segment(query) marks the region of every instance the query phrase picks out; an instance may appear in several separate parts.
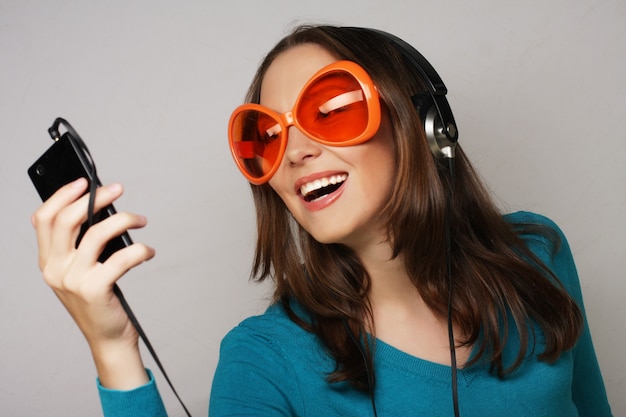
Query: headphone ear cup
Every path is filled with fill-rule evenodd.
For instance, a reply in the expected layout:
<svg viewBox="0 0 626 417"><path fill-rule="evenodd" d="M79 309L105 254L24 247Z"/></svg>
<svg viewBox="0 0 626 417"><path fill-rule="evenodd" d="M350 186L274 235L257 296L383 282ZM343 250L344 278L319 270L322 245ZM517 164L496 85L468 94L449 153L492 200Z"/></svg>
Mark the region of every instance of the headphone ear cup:
<svg viewBox="0 0 626 417"><path fill-rule="evenodd" d="M436 107L433 105L428 110L425 117L423 117L426 136L428 142L432 153L438 159L449 158L453 158L454 156L455 143L449 140L443 130L443 126Z"/></svg>
<svg viewBox="0 0 626 417"><path fill-rule="evenodd" d="M424 90L412 96L411 100L416 110L423 121L424 125L424 129L429 146L435 158L440 159L454 156L454 144L448 139L443 130L443 126L438 112L429 93Z"/></svg>

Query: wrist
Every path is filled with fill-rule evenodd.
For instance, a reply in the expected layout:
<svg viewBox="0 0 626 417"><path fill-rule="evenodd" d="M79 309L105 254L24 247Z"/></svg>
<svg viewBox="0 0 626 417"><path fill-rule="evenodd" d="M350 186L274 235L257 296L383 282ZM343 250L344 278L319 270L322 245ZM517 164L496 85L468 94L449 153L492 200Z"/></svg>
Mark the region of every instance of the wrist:
<svg viewBox="0 0 626 417"><path fill-rule="evenodd" d="M132 345L111 345L91 347L91 349L99 380L102 387L115 390L130 390L149 383L149 376L146 371L139 351L138 344Z"/></svg>

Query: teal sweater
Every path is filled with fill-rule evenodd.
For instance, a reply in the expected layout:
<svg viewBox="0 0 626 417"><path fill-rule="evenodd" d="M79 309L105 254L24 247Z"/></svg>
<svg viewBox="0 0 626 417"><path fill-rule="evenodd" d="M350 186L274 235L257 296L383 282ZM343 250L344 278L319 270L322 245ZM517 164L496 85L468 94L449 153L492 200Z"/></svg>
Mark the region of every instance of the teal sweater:
<svg viewBox="0 0 626 417"><path fill-rule="evenodd" d="M219 363L214 377L209 412L210 417L234 416L373 416L371 401L366 394L355 391L346 383L329 384L325 378L334 368L335 364L314 335L305 331L289 319L280 305L272 305L263 315L249 318L229 333L222 342ZM489 372L488 365L481 363L459 371L458 390L461 417L539 417L612 416L588 328L585 320L584 332L574 349L563 354L556 363L537 361L537 353L542 351L540 339L534 352L529 352L523 363L513 374L501 379ZM378 416L453 416L449 367L410 356L381 341L376 339L374 362L376 377L375 402ZM561 240L560 250L554 255L551 246L544 237L536 236L525 239L532 250L558 276L574 299L583 307L582 296L577 274L567 241L556 225L546 218L531 213L519 212L506 216L510 222L547 224L559 233ZM99 388L105 416L166 416L165 412L153 379L150 383L133 391L123 392ZM507 347L506 357L513 358L519 346L513 338Z"/></svg>

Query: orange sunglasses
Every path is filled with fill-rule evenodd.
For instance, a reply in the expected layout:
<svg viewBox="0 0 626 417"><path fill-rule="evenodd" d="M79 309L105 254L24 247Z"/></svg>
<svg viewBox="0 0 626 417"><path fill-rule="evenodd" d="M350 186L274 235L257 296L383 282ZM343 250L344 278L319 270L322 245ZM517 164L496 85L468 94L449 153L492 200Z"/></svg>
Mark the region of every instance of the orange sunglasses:
<svg viewBox="0 0 626 417"><path fill-rule="evenodd" d="M282 114L258 104L244 104L235 109L229 121L229 146L238 168L251 183L259 185L268 181L276 172L283 158L288 138L288 128L293 125L313 140L325 145L336 146L350 146L362 143L373 137L378 130L381 118L380 102L378 94L371 79L364 69L355 63L343 60L331 64L318 71L305 85L299 95L292 110Z"/></svg>

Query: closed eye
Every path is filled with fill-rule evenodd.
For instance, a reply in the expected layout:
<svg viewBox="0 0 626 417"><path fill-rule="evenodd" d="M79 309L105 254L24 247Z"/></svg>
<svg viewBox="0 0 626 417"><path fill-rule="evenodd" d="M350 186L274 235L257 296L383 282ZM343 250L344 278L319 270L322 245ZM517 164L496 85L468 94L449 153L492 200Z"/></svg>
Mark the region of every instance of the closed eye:
<svg viewBox="0 0 626 417"><path fill-rule="evenodd" d="M334 97L322 104L319 108L320 113L324 116L334 111L340 110L345 107L347 107L352 104L363 101L363 94L362 90L354 90L352 91L346 92Z"/></svg>
<svg viewBox="0 0 626 417"><path fill-rule="evenodd" d="M267 136L271 137L280 133L281 128L279 124L276 124L270 127L271 128L266 129L266 132Z"/></svg>
<svg viewBox="0 0 626 417"><path fill-rule="evenodd" d="M265 130L264 140L266 141L270 141L274 138L281 132L281 127L278 123L274 125Z"/></svg>

